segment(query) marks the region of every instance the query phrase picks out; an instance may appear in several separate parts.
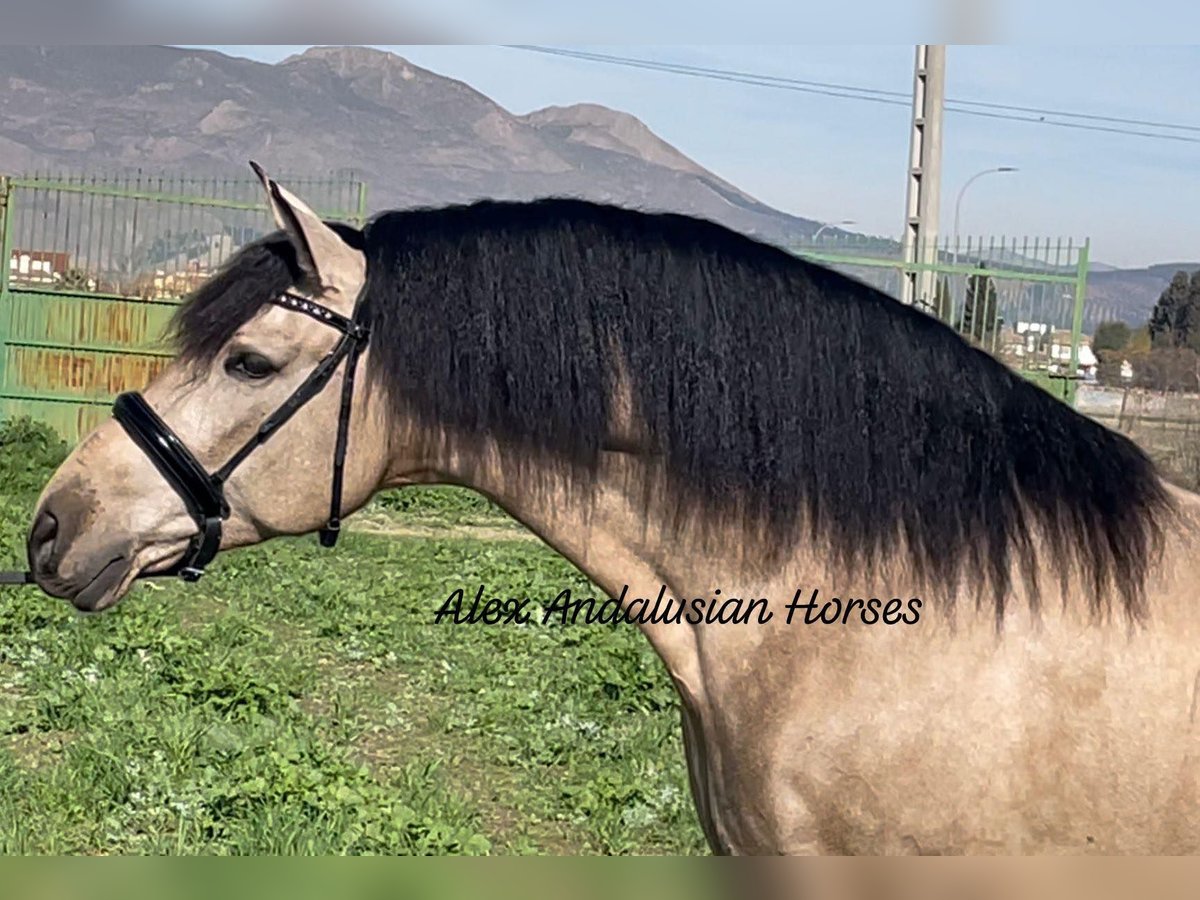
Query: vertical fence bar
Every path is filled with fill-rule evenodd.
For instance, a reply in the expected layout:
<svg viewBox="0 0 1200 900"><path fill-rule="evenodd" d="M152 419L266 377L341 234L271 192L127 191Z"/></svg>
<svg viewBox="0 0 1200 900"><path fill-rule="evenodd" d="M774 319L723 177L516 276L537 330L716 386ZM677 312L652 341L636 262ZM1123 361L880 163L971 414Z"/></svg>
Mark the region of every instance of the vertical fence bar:
<svg viewBox="0 0 1200 900"><path fill-rule="evenodd" d="M94 260L96 255L94 245L97 232L95 225L96 220L95 213L96 195L92 193L84 195L87 202L86 212L82 199L80 203L80 232L83 246L76 260L76 265L84 274L85 284L89 285L95 280L97 290L99 286L95 271ZM86 176L80 174L80 186L86 186ZM86 226L86 236L82 232Z"/></svg>
<svg viewBox="0 0 1200 900"><path fill-rule="evenodd" d="M1078 263L1078 253L1073 238L1068 238L1067 249L1067 253L1064 265L1066 269L1076 268ZM1085 321L1086 319L1086 305L1085 307Z"/></svg>
<svg viewBox="0 0 1200 900"><path fill-rule="evenodd" d="M13 213L12 192L10 177L0 174L0 295L4 294L8 289L11 260L11 234ZM5 323L5 319L0 316L0 323Z"/></svg>
<svg viewBox="0 0 1200 900"><path fill-rule="evenodd" d="M95 233L96 237L94 256L91 262L92 276L96 281L98 290L104 293L108 288L105 279L105 241L106 235L108 196L101 194L95 195L99 209L98 216L94 216L92 222L92 229ZM99 185L103 188L103 184L94 173L90 181L93 189Z"/></svg>
<svg viewBox="0 0 1200 900"><path fill-rule="evenodd" d="M192 207L193 220L198 223L197 230L205 248L204 259L204 269L210 272L214 269L213 248L211 238L206 232L206 226L203 207ZM216 176L205 179L201 195L206 199L214 199L217 193Z"/></svg>
<svg viewBox="0 0 1200 900"><path fill-rule="evenodd" d="M361 228L365 227L367 208L367 186L365 180L359 180L357 187L357 227Z"/></svg>
<svg viewBox="0 0 1200 900"><path fill-rule="evenodd" d="M169 232L170 236L169 243L172 251L170 271L178 275L181 270L186 273L188 269L187 240L185 233L184 203L175 203L173 219L174 224ZM181 182L178 186L178 192L182 194L186 193L187 187L186 182ZM180 258L182 253L183 259L181 265ZM186 278L186 274L181 277Z"/></svg>
<svg viewBox="0 0 1200 900"><path fill-rule="evenodd" d="M78 215L77 207L81 207L81 195L70 191L67 198L68 206L68 233L65 241L64 252L68 253L68 268L64 275L65 280L68 276L71 270L76 266L79 254L80 244L80 229L83 223L82 215ZM73 172L67 179L68 186L73 186L75 176ZM71 238L71 225L74 225L74 242Z"/></svg>
<svg viewBox="0 0 1200 900"><path fill-rule="evenodd" d="M50 191L43 189L38 189L33 192L33 207L37 217L35 226L30 231L30 236L27 246L23 248L30 252L30 261L28 279L31 284L37 284L40 279L38 268L42 263L36 258L40 255L45 258L47 243L47 231L49 215L49 203ZM47 172L47 178L51 177Z"/></svg>
<svg viewBox="0 0 1200 900"><path fill-rule="evenodd" d="M1072 329L1070 363L1070 374L1073 379L1069 382L1070 390L1070 398L1068 402L1074 405L1075 395L1075 384L1074 377L1078 369L1079 347L1082 327L1084 306L1086 297L1090 249L1090 239L1085 239L1079 250L1079 256L1076 270L1075 293L1075 301L1072 322Z"/></svg>
<svg viewBox="0 0 1200 900"><path fill-rule="evenodd" d="M139 217L141 210L141 202L134 198L131 202L132 208L129 247L129 251L127 259L128 275L131 284L139 293L143 292L137 285L137 273L139 268L138 259L138 239ZM141 193L143 188L142 171L138 169L136 177L135 191Z"/></svg>
<svg viewBox="0 0 1200 900"><path fill-rule="evenodd" d="M7 344L11 332L12 302L9 293L10 268L12 256L12 241L13 221L15 213L14 196L10 178L0 174L0 392L7 384L6 364L8 355Z"/></svg>

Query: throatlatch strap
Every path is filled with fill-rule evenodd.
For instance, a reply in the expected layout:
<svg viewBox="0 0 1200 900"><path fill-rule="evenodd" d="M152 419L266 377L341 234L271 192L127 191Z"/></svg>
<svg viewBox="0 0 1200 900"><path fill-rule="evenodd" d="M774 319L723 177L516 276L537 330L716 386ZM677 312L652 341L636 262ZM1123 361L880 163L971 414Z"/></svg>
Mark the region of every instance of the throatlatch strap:
<svg viewBox="0 0 1200 900"><path fill-rule="evenodd" d="M330 514L327 524L319 533L319 539L322 546L328 548L335 547L340 531L340 511L342 500L344 468L348 442L348 432L351 415L351 403L358 360L367 339L365 333L361 338L356 340L349 352L346 371L344 377L335 448L331 493Z"/></svg>

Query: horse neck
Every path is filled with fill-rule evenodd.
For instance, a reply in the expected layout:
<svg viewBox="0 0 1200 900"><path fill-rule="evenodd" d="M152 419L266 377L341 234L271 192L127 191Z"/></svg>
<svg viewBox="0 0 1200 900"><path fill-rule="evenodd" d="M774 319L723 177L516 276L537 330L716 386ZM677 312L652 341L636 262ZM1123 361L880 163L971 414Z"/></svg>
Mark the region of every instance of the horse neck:
<svg viewBox="0 0 1200 900"><path fill-rule="evenodd" d="M741 533L731 526L705 545L671 516L671 497L646 505L641 486L644 456L636 451L604 451L585 491L567 482L560 466L529 459L516 477L501 461L519 456L520 450L495 444L484 453L442 461L417 477L395 483L450 483L470 487L486 495L572 563L612 597L625 587L652 592L664 585L677 596L706 596L718 586L726 593L769 595L773 606L791 599L793 589L820 587L823 594L852 590L854 597L902 593L928 597L927 616L954 609L957 623L990 631L996 624L990 602L982 602L972 586L918 583L899 545L889 557L857 570L845 570L818 547L802 542L783 559L767 563L756 557ZM1192 615L1194 586L1200 579L1200 495L1167 485L1179 515L1166 524L1161 558L1150 570L1145 588L1150 618L1162 621ZM1020 631L1028 618L1065 618L1076 625L1090 620L1092 590L1065 561L1048 552L1038 552L1036 596L1030 595L1022 560L1014 559L1005 617L1011 631Z"/></svg>
<svg viewBox="0 0 1200 900"><path fill-rule="evenodd" d="M665 527L651 511L642 510L634 486L641 473L638 456L617 452L605 452L587 486L571 483L558 466L529 461L521 465L519 477L499 461L507 451L497 448L488 462L448 463L443 474L448 481L480 491L577 566L604 590L620 590L621 572L650 566L648 547L662 545L667 536Z"/></svg>
<svg viewBox="0 0 1200 900"><path fill-rule="evenodd" d="M456 484L479 490L586 574L594 583L615 598L624 589L655 592L664 587L673 596L708 596L716 587L726 594L781 590L796 579L821 577L825 584L846 581L835 577L828 558L804 544L786 552L784 559L764 560L736 523L736 518L719 512L676 515L677 497L660 485L648 497L645 487L645 456L638 449L603 451L585 486L570 482L560 466L525 461L517 477L500 460L519 451L496 446L482 465L478 457L443 462L424 481ZM791 600L793 585L783 598Z"/></svg>

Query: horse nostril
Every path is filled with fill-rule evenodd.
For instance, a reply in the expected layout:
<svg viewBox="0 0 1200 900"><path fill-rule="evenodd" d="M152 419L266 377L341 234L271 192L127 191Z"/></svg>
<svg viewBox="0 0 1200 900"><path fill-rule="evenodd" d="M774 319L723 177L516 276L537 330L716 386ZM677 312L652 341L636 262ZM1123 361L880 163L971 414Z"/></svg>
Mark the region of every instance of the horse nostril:
<svg viewBox="0 0 1200 900"><path fill-rule="evenodd" d="M28 546L29 563L34 570L45 570L53 555L59 524L55 515L47 510L42 510L37 517L29 537Z"/></svg>

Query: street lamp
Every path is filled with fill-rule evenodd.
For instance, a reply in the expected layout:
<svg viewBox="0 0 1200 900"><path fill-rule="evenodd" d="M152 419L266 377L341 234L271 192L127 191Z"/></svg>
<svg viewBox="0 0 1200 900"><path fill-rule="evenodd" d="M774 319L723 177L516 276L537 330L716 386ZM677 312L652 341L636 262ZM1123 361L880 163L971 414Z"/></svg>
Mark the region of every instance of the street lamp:
<svg viewBox="0 0 1200 900"><path fill-rule="evenodd" d="M832 227L857 224L854 220L841 220L843 221L822 224L812 236L811 240L815 243L820 234L826 229Z"/></svg>
<svg viewBox="0 0 1200 900"><path fill-rule="evenodd" d="M957 266L959 243L959 229L961 202L967 189L974 181L988 174L1015 172L1019 170L1015 167L1009 166L998 166L980 171L967 180L959 192L956 200L954 222L954 248L952 256L952 264Z"/></svg>

